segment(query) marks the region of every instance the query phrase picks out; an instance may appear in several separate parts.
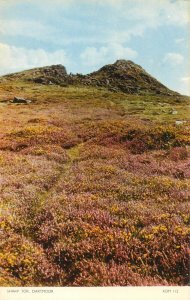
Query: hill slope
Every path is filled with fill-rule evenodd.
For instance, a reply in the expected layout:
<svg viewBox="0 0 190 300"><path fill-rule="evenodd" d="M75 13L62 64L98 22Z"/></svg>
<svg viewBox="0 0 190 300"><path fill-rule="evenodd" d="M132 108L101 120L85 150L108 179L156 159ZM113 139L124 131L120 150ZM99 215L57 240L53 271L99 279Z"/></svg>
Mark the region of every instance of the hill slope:
<svg viewBox="0 0 190 300"><path fill-rule="evenodd" d="M9 74L2 77L9 80L22 80L36 82L34 83L48 84L52 83L57 84L64 82L68 75L67 76L66 68L63 66L59 64L60 65L55 65L37 68L32 69L15 73Z"/></svg>
<svg viewBox="0 0 190 300"><path fill-rule="evenodd" d="M154 78L149 74L140 66L136 64L131 61L121 60L117 60L114 64L106 65L99 70L95 72L91 73L87 75L73 74L67 74L65 67L61 65L55 65L47 67L38 68L5 76L5 78L23 79L43 84L56 84L64 86L73 85L85 85L99 87L103 87L116 92L123 92L129 94L150 94L173 95L179 94L170 90Z"/></svg>
<svg viewBox="0 0 190 300"><path fill-rule="evenodd" d="M155 79L149 74L140 66L131 61L119 60L113 64L107 65L101 68L101 69L86 76L85 80L98 86L102 86L114 91L121 91L125 93L132 94L159 94L172 95L177 94L166 87Z"/></svg>
<svg viewBox="0 0 190 300"><path fill-rule="evenodd" d="M189 244L190 174L190 103L189 98L178 95L153 94L152 89L157 83L152 78L150 92L144 95L108 90L103 81L105 77L118 88L119 81L111 82L117 73L128 72L125 68L121 72L122 63L108 66L90 75L101 83L101 87L87 83L89 76L67 75L63 66L57 66L35 69L7 76L0 79L0 286L92 286L187 285L189 280L189 259L188 248ZM27 104L17 104L10 101L16 96L32 100ZM137 79L145 86L148 78L142 69L135 65L138 74L142 72L145 76ZM55 84L49 83L50 78L61 82ZM133 80L129 76L123 79L122 74L121 80ZM47 81L37 82L40 77ZM134 74L134 65L131 70Z"/></svg>

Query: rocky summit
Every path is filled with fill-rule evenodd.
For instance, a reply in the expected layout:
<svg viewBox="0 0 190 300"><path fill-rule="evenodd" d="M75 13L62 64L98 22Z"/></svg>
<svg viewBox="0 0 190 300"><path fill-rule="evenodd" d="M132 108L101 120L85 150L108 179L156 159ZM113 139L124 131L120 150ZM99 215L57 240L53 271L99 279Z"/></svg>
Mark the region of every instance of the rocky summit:
<svg viewBox="0 0 190 300"><path fill-rule="evenodd" d="M7 75L3 77L6 78L10 80L13 79L13 80L17 79L19 80L24 79L24 80L42 84L60 84L64 81L66 80L67 74L66 68L63 65L60 64L56 65L48 66L37 68L36 68L20 72Z"/></svg>
<svg viewBox="0 0 190 300"><path fill-rule="evenodd" d="M131 61L122 60L118 60L113 64L106 65L99 70L88 75L87 76L87 80L89 79L90 84L95 84L99 86L107 86L108 89L116 92L120 91L129 94L161 94L171 95L176 93L170 90L149 74L140 66Z"/></svg>
<svg viewBox="0 0 190 300"><path fill-rule="evenodd" d="M41 84L49 85L54 84L62 86L67 86L72 85L101 87L106 88L111 91L118 92L122 92L128 94L139 94L144 95L149 94L158 95L156 94L167 95L178 95L178 93L172 91L165 86L153 77L148 73L140 66L129 60L117 60L115 63L106 65L99 69L99 70L86 75L78 74L67 74L66 68L61 65L55 65L32 69L26 71L4 76L4 78L14 79L18 78L20 79L22 78L27 81L31 81L36 83Z"/></svg>

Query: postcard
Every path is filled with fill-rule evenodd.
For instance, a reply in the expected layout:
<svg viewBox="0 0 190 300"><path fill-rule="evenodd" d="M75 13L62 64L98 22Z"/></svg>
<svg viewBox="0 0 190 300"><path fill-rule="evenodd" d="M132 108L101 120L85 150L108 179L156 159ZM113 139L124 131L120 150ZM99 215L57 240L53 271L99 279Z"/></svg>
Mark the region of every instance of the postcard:
<svg viewBox="0 0 190 300"><path fill-rule="evenodd" d="M84 300L89 299L148 299L187 300L189 293L189 244L190 154L190 1L182 0L25 0L0 0L0 294L1 300L44 299Z"/></svg>

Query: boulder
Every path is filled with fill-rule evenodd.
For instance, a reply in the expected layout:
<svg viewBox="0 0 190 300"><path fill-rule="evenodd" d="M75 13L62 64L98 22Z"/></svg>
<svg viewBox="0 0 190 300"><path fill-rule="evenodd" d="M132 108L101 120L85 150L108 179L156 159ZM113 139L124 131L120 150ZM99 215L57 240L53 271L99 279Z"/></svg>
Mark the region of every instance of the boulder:
<svg viewBox="0 0 190 300"><path fill-rule="evenodd" d="M26 104L31 103L31 100L26 100L28 99L18 97L14 97L13 101L11 102L13 103L22 104Z"/></svg>

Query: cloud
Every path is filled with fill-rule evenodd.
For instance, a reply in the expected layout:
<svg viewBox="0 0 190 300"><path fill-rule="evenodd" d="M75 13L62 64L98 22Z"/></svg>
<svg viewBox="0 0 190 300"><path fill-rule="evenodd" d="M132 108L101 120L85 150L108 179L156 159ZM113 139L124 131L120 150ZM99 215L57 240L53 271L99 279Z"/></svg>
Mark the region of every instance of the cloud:
<svg viewBox="0 0 190 300"><path fill-rule="evenodd" d="M69 60L64 50L59 50L52 52L48 52L42 49L31 49L29 50L25 48L21 48L0 43L0 58L1 56L0 65L0 74L3 75L9 73L18 71L35 67L37 67L54 64L62 64L68 66L69 64Z"/></svg>
<svg viewBox="0 0 190 300"><path fill-rule="evenodd" d="M143 22L143 26L149 28L155 28L159 26L168 25L182 26L190 22L190 2L185 0L179 0L174 1L170 0L161 0L157 1L149 0L127 0L126 3L126 9L122 11L122 16L126 16L126 18L130 19L137 22ZM124 2L120 7L124 6Z"/></svg>
<svg viewBox="0 0 190 300"><path fill-rule="evenodd" d="M105 5L104 4L104 3L107 5L114 5L114 6L125 2L125 0L103 0L105 1L99 0L90 0L90 3L95 4ZM15 2L20 3L32 3L32 2L36 4L37 2L38 4L38 0L1 0L1 4L5 6L6 5L14 4ZM54 0L53 3L54 4L59 4L57 5L65 4L63 5L67 4L70 5L74 3L75 5L78 1L79 3L79 0ZM48 4L52 3L52 0L42 0L41 3L44 4L43 2L47 2L45 3ZM89 5L89 0L80 0L80 3L88 3Z"/></svg>
<svg viewBox="0 0 190 300"><path fill-rule="evenodd" d="M155 29L160 26L171 25L180 26L187 25L190 21L190 1L181 0L177 1L167 0L103 0L56 0L52 1L48 0L0 0L0 3L4 3L1 10L0 33L7 37L23 36L29 38L33 38L39 41L50 42L55 45L62 45L76 43L90 44L106 42L113 42L124 43L134 37L143 36L148 28ZM20 12L22 9L22 3L24 11L26 3L30 4L31 12L37 10L39 15L35 19L29 20L30 11L26 11L26 17L19 18L18 10L13 14L14 9L20 5Z"/></svg>
<svg viewBox="0 0 190 300"><path fill-rule="evenodd" d="M113 43L99 48L93 47L86 47L86 49L81 53L80 58L82 59L82 63L87 66L92 67L97 67L101 65L101 64L110 63L117 59L132 59L136 57L137 57L138 53L134 50L130 48L122 46L122 45L117 43Z"/></svg>
<svg viewBox="0 0 190 300"><path fill-rule="evenodd" d="M13 20L3 19L2 17L0 24L0 32L2 35L17 36L24 36L30 38L34 38L40 40L47 40L54 35L55 31L53 27L43 24L42 23L38 21L24 20L19 20L17 19Z"/></svg>
<svg viewBox="0 0 190 300"><path fill-rule="evenodd" d="M186 77L181 77L179 81L180 81L180 85L179 90L182 94L189 95L190 97L190 76L184 76Z"/></svg>
<svg viewBox="0 0 190 300"><path fill-rule="evenodd" d="M174 1L168 0L165 2L169 2L165 5L164 6L164 13L166 21L166 23L173 24L177 25L177 26L181 25L185 25L190 23L190 12L189 14L190 8L190 2L186 0L178 0Z"/></svg>
<svg viewBox="0 0 190 300"><path fill-rule="evenodd" d="M186 77L182 77L180 80L183 82L188 83L190 84L190 76Z"/></svg>
<svg viewBox="0 0 190 300"><path fill-rule="evenodd" d="M186 39L184 38L176 38L175 41L176 44L184 44L186 41Z"/></svg>
<svg viewBox="0 0 190 300"><path fill-rule="evenodd" d="M167 53L164 58L163 61L164 63L168 63L172 66L182 65L181 64L183 63L184 59L184 58L181 54L177 53Z"/></svg>

